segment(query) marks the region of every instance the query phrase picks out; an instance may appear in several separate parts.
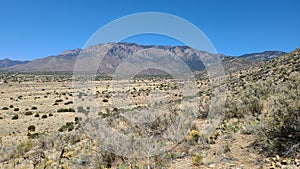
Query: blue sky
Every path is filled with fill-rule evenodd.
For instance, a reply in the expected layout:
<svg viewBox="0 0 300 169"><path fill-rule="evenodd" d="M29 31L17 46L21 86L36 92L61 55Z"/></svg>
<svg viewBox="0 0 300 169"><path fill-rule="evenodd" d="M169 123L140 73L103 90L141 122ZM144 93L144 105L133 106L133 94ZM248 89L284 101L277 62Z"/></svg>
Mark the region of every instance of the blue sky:
<svg viewBox="0 0 300 169"><path fill-rule="evenodd" d="M120 17L131 14L141 12L161 12L176 15L189 21L194 24L206 34L213 44L218 52L223 54L236 56L246 53L258 52L268 50L275 50L290 51L300 46L300 0L179 0L93 0L0 0L0 59L6 58L24 60L30 60L60 53L67 49L79 48L83 46L88 39L93 33L106 24ZM137 36L126 40L128 41L143 44L177 45L181 43L165 37L147 35L145 36Z"/></svg>

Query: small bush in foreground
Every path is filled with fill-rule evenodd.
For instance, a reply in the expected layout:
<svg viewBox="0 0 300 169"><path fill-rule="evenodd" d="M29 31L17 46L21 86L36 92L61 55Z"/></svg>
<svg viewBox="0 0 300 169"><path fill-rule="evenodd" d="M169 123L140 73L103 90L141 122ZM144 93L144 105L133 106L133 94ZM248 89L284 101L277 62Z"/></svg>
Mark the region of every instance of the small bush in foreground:
<svg viewBox="0 0 300 169"><path fill-rule="evenodd" d="M300 155L300 89L299 91L300 83L300 75L296 76L289 77L285 83L277 89L277 93L270 97L270 103L268 108L269 116L262 125L260 130L259 135L265 145L265 150L270 154L277 154L281 156L289 157L291 156Z"/></svg>

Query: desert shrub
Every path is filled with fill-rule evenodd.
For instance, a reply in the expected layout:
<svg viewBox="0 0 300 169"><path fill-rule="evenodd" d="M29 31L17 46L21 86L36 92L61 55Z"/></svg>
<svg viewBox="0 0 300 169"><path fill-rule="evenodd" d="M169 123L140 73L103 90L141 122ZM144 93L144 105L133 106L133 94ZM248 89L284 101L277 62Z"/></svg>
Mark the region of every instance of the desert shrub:
<svg viewBox="0 0 300 169"><path fill-rule="evenodd" d="M63 104L65 105L73 104L73 101L69 101L65 103Z"/></svg>
<svg viewBox="0 0 300 169"><path fill-rule="evenodd" d="M26 114L24 115L28 116L34 114L32 112L29 111L24 113Z"/></svg>
<svg viewBox="0 0 300 169"><path fill-rule="evenodd" d="M64 101L62 99L58 99L54 101L56 102L56 103Z"/></svg>
<svg viewBox="0 0 300 169"><path fill-rule="evenodd" d="M103 151L101 152L99 152L97 153L98 157L95 161L94 159L95 165L96 166L98 166L100 168L112 168L113 162L116 160L117 156L112 153L107 152Z"/></svg>
<svg viewBox="0 0 300 169"><path fill-rule="evenodd" d="M239 107L239 111L240 110L242 114L240 115L244 116L249 115L255 116L260 115L263 107L262 106L262 101L266 99L268 96L268 92L264 91L260 86L267 83L265 83L261 84L260 82L259 84L251 85L247 86L245 92L244 90L240 96L239 95L241 102L237 105L242 105L240 106Z"/></svg>
<svg viewBox="0 0 300 169"><path fill-rule="evenodd" d="M28 133L27 135L29 139L36 139L40 137L40 134L38 133L32 133L34 134Z"/></svg>
<svg viewBox="0 0 300 169"><path fill-rule="evenodd" d="M260 82L252 84L246 85L246 87L240 90L238 94L232 96L228 96L227 101L226 99L225 110L226 110L225 114L225 118L227 119L232 118L244 118L247 116L253 116L257 117L258 116L262 113L263 107L263 102L268 99L269 95L274 93L274 88L271 81L268 81L264 82Z"/></svg>
<svg viewBox="0 0 300 169"><path fill-rule="evenodd" d="M84 106L78 106L77 109L77 111L82 113L83 112L86 110L82 107Z"/></svg>
<svg viewBox="0 0 300 169"><path fill-rule="evenodd" d="M47 118L48 116L44 114L44 116L43 114L41 118Z"/></svg>
<svg viewBox="0 0 300 169"><path fill-rule="evenodd" d="M9 108L7 107L3 107L2 110L9 110Z"/></svg>
<svg viewBox="0 0 300 169"><path fill-rule="evenodd" d="M34 117L39 117L39 114L37 112Z"/></svg>
<svg viewBox="0 0 300 169"><path fill-rule="evenodd" d="M13 120L17 120L19 117L17 114L13 116L12 119Z"/></svg>
<svg viewBox="0 0 300 169"><path fill-rule="evenodd" d="M243 118L245 117L245 113L244 112L239 105L242 103L236 99L232 97L234 96L230 96L226 101L225 108L225 119L234 118Z"/></svg>
<svg viewBox="0 0 300 169"><path fill-rule="evenodd" d="M77 112L80 113L88 114L89 112L89 111L84 109L82 106L78 106L77 108Z"/></svg>
<svg viewBox="0 0 300 169"><path fill-rule="evenodd" d="M72 122L67 122L66 124L68 131L72 131L74 128L74 123Z"/></svg>
<svg viewBox="0 0 300 169"><path fill-rule="evenodd" d="M250 99L249 101L248 110L253 114L251 115L256 116L260 114L261 114L261 112L263 107L262 103L260 99L256 97L254 97Z"/></svg>
<svg viewBox="0 0 300 169"><path fill-rule="evenodd" d="M19 155L23 155L27 152L31 150L33 148L33 144L31 140L28 140L28 141L21 143L17 146L17 152Z"/></svg>
<svg viewBox="0 0 300 169"><path fill-rule="evenodd" d="M2 119L4 118L0 116L0 119Z"/></svg>
<svg viewBox="0 0 300 169"><path fill-rule="evenodd" d="M72 131L74 128L74 123L72 122L68 122L60 128L59 129L58 131L62 132L67 130L68 131Z"/></svg>
<svg viewBox="0 0 300 169"><path fill-rule="evenodd" d="M80 122L81 120L82 122L82 118L81 117L77 117L76 115L74 122L75 120L75 124L79 124Z"/></svg>
<svg viewBox="0 0 300 169"><path fill-rule="evenodd" d="M14 108L14 111L19 111L19 108Z"/></svg>
<svg viewBox="0 0 300 169"><path fill-rule="evenodd" d="M183 156L175 152L170 152L166 154L167 156L166 157L171 159L175 159L180 158Z"/></svg>
<svg viewBox="0 0 300 169"><path fill-rule="evenodd" d="M74 112L76 111L72 108L60 108L62 109L58 109L57 112Z"/></svg>
<svg viewBox="0 0 300 169"><path fill-rule="evenodd" d="M268 100L270 100L268 108L268 116L264 123L262 123L260 131L258 134L260 140L266 145L265 148L269 154L278 154L282 156L292 156L300 153L300 89L300 76L291 76L283 85L277 88L277 92Z"/></svg>
<svg viewBox="0 0 300 169"><path fill-rule="evenodd" d="M198 166L200 166L203 162L203 156L199 154L197 154L193 156L192 159L193 165Z"/></svg>
<svg viewBox="0 0 300 169"><path fill-rule="evenodd" d="M9 108L13 108L15 106L11 105L10 104Z"/></svg>
<svg viewBox="0 0 300 169"><path fill-rule="evenodd" d="M101 118L105 118L109 116L109 114L108 113L98 112L98 114Z"/></svg>
<svg viewBox="0 0 300 169"><path fill-rule="evenodd" d="M50 117L53 116L52 112L51 114L50 112L48 116Z"/></svg>
<svg viewBox="0 0 300 169"><path fill-rule="evenodd" d="M37 107L34 106L30 109L33 110L37 110Z"/></svg>
<svg viewBox="0 0 300 169"><path fill-rule="evenodd" d="M231 152L231 145L228 143L223 146L223 151L224 153Z"/></svg>
<svg viewBox="0 0 300 169"><path fill-rule="evenodd" d="M188 137L187 135L187 140L192 140L197 141L200 136L200 134L198 130L191 130L189 133Z"/></svg>
<svg viewBox="0 0 300 169"><path fill-rule="evenodd" d="M36 127L33 125L31 125L28 127L28 131L35 131Z"/></svg>

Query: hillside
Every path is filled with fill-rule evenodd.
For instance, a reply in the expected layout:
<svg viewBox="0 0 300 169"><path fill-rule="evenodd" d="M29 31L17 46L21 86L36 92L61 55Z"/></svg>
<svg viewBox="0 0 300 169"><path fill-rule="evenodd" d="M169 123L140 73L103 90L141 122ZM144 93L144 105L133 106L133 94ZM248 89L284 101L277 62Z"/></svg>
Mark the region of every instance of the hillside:
<svg viewBox="0 0 300 169"><path fill-rule="evenodd" d="M286 52L278 51L264 51L266 52L257 53L245 54L238 57L244 58L250 60L258 60L265 61L281 56L285 54L286 54Z"/></svg>
<svg viewBox="0 0 300 169"><path fill-rule="evenodd" d="M11 64L6 64L6 66L2 67L2 70L8 71L27 72L72 72L77 59L80 52L85 53L85 55L96 55L100 53L99 49L103 46L110 45L111 49L105 54L104 58L99 67L98 73L107 75L113 73L115 69L122 61L133 53L145 49L153 49L154 52L160 50L170 52L180 58L189 66L192 71L201 71L205 69L200 57L208 57L213 55L206 52L200 51L184 46L154 46L140 45L132 43L109 43L107 44L101 44L94 46L88 48L84 50L78 49L71 50L67 50L60 54L55 56L51 56L39 59L34 60L30 62L26 62ZM284 54L283 52L265 52L261 53L249 54L238 57L221 56L221 58L224 65L226 71L230 72L242 69L259 63ZM90 57L86 57L87 60Z"/></svg>
<svg viewBox="0 0 300 169"><path fill-rule="evenodd" d="M25 61L11 60L7 58L6 59L0 60L0 70L1 68L5 69L11 67L15 65L20 65L28 63L30 61Z"/></svg>

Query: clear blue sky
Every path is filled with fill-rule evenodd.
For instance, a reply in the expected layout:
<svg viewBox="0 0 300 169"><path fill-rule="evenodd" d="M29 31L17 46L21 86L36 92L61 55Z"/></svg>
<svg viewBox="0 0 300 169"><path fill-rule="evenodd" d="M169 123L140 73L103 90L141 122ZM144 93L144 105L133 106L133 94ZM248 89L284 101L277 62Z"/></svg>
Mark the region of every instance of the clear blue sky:
<svg viewBox="0 0 300 169"><path fill-rule="evenodd" d="M193 23L203 31L213 43L218 52L228 55L240 55L245 53L258 52L266 50L275 50L290 51L300 46L300 0L93 0L0 0L0 59L7 58L23 60L30 60L37 58L58 54L67 49L82 47L87 40L93 33L104 25L122 16L139 12L161 12L173 14L183 18ZM175 41L171 40L166 41L156 36L145 36L128 39L131 41L143 44L151 44L174 45L179 44Z"/></svg>

